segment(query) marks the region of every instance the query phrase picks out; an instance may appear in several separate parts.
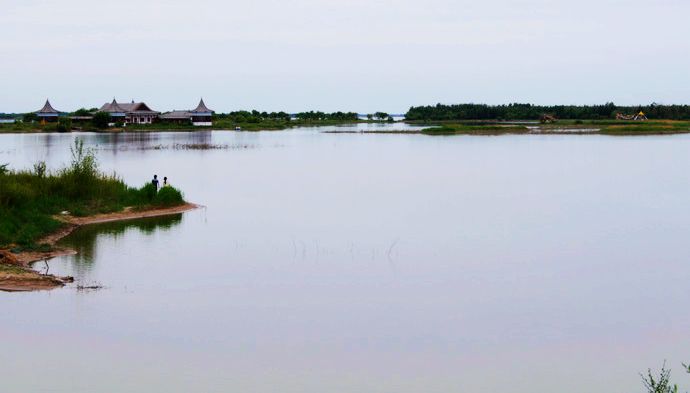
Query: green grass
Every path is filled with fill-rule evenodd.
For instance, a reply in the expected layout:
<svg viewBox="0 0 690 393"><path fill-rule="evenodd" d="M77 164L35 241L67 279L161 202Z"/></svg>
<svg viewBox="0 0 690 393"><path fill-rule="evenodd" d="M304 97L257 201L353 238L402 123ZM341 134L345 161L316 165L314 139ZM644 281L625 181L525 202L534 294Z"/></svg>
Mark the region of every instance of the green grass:
<svg viewBox="0 0 690 393"><path fill-rule="evenodd" d="M57 123L48 123L44 125L37 123L31 123L18 122L14 123L0 123L0 133L4 133L43 132L57 132Z"/></svg>
<svg viewBox="0 0 690 393"><path fill-rule="evenodd" d="M690 133L690 121L676 121L662 120L640 121L598 120L565 120L554 123L542 124L533 124L538 129L530 130L524 126L517 124L493 122L464 122L460 123L440 122L433 126L422 130L421 134L434 135L490 135L513 134L522 134L530 132L545 134L557 134L574 133L613 135L657 135Z"/></svg>
<svg viewBox="0 0 690 393"><path fill-rule="evenodd" d="M690 122L686 121L646 121L644 122L629 122L614 124L608 124L603 127L601 131L602 134L613 135L660 135L667 134L690 133Z"/></svg>
<svg viewBox="0 0 690 393"><path fill-rule="evenodd" d="M15 244L31 248L39 238L60 228L62 223L52 217L66 210L76 216L82 216L119 211L128 206L139 208L173 206L184 203L182 192L172 187L164 187L158 193L150 183L139 188L129 187L121 179L114 175L106 175L99 172L97 162L93 152L83 148L82 140L77 140L72 151L73 159L70 166L51 173L47 171L43 163L35 164L34 170L12 171L0 166L0 246Z"/></svg>
<svg viewBox="0 0 690 393"><path fill-rule="evenodd" d="M426 128L421 131L422 134L431 135L490 135L513 134L521 134L526 133L529 131L526 127L517 125L493 125L491 124L483 125L449 124L443 124L441 126Z"/></svg>

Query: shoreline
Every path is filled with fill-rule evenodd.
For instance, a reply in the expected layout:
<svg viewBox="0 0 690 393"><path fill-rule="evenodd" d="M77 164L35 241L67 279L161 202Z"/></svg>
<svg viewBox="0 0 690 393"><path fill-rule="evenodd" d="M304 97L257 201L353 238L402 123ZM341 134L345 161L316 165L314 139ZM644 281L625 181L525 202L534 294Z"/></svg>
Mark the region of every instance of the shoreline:
<svg viewBox="0 0 690 393"><path fill-rule="evenodd" d="M303 127L322 127L366 123L393 124L405 124L424 127L420 130L363 130L341 131L322 131L326 133L359 134L419 134L436 136L461 135L493 136L500 135L598 135L621 136L675 135L690 133L690 121L658 119L643 121L605 120L565 120L554 123L541 123L535 120L400 120L393 122L369 120L345 121L316 121L294 122L294 124L256 123L241 123L239 132L282 131ZM94 129L73 129L67 133L89 132L106 134L135 133L177 132L239 131L234 127L221 122L212 126L204 127L193 127L172 125L166 126L158 124L151 126L134 125L124 128ZM0 126L0 134L35 134L55 132L39 128L15 129Z"/></svg>
<svg viewBox="0 0 690 393"><path fill-rule="evenodd" d="M226 121L221 120L210 126L195 126L157 123L153 125L131 125L128 127L112 127L101 129L90 126L83 127L75 126L65 133L91 132L104 134L129 132L136 133L165 132L192 132L215 131L233 131L246 132L269 131L286 131L293 128L308 127L319 127L366 123L381 123L388 124L388 121L372 120L360 120L339 120L301 121L293 120L289 123L274 122L244 123L234 123L230 124ZM59 131L36 126L15 127L13 122L4 124L0 123L0 134L22 134L51 133Z"/></svg>
<svg viewBox="0 0 690 393"><path fill-rule="evenodd" d="M462 135L467 136L491 136L516 135L597 135L617 137L622 136L638 136L677 135L690 134L690 130L659 130L634 132L636 131L612 132L606 131L599 129L578 129L570 130L566 129L541 131L513 131L491 130L487 130L436 132L437 131L411 130L396 130L374 131L363 130L357 131L321 131L325 134L398 134L415 135L438 136L458 136Z"/></svg>
<svg viewBox="0 0 690 393"><path fill-rule="evenodd" d="M202 206L192 203L187 203L174 207L137 210L126 208L122 211L82 217L66 216L59 216L55 218L65 223L60 229L40 239L37 243L51 246L51 251L22 251L16 254L7 249L0 249L0 291L11 292L23 292L58 288L74 281L73 277L60 277L52 275L44 275L32 269L31 265L36 262L43 261L59 256L76 254L76 251L68 248L54 248L55 244L81 226L104 223L162 216L177 214L196 209Z"/></svg>

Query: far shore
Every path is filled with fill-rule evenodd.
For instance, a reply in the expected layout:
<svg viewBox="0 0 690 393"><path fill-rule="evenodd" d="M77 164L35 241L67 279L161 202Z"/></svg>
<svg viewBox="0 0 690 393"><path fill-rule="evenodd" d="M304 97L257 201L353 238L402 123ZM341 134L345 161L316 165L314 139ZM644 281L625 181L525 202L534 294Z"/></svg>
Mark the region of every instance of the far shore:
<svg viewBox="0 0 690 393"><path fill-rule="evenodd" d="M212 126L195 126L188 124L160 123L146 124L129 124L125 126L113 126L105 128L98 128L89 124L72 124L70 130L64 132L85 132L108 133L133 132L168 132L172 131L183 132L212 131L280 131L298 127L318 127L365 123L377 123L381 124L392 123L386 120L364 120L360 119L336 120L306 120L274 121L270 120L255 122L235 122L222 120L214 121ZM59 132L56 127L56 122L43 124L35 122L33 123L0 123L0 133L36 133Z"/></svg>
<svg viewBox="0 0 690 393"><path fill-rule="evenodd" d="M32 264L39 261L44 261L57 256L76 254L75 250L56 246L57 242L81 226L95 224L178 214L201 207L191 202L172 207L138 210L128 207L124 211L80 217L65 215L54 217L65 224L60 229L40 239L37 243L51 248L47 251L22 251L18 253L14 253L6 249L0 249L0 291L6 291L10 292L25 291L46 290L61 287L73 281L73 277L62 277L41 274L31 268Z"/></svg>
<svg viewBox="0 0 690 393"><path fill-rule="evenodd" d="M690 121L657 119L640 121L605 119L607 120L560 120L552 122L541 123L537 120L409 120L391 122L374 120L342 121L305 121L288 123L270 122L247 123L237 126L220 123L213 126L193 127L178 125L155 124L151 125L130 125L125 127L102 129L87 128L83 129L72 129L72 132L118 133L125 132L139 133L162 132L230 131L277 131L288 130L295 127L317 127L364 123L394 124L408 124L425 128L417 130L402 129L396 130L394 126L380 130L329 130L324 133L361 134L420 134L436 136L463 135L489 136L502 135L590 135L635 136L690 134ZM34 133L55 132L49 128L14 128L8 125L4 127L0 124L0 133Z"/></svg>

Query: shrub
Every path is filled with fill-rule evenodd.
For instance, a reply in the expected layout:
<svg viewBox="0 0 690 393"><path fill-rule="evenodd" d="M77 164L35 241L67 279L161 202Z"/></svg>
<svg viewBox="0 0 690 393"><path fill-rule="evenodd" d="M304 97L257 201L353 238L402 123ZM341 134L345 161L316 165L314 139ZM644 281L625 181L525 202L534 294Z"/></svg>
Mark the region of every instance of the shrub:
<svg viewBox="0 0 690 393"><path fill-rule="evenodd" d="M47 166L45 161L40 161L36 163L35 163L33 167L34 169L34 173L37 177L42 178L45 176L47 170Z"/></svg>
<svg viewBox="0 0 690 393"><path fill-rule="evenodd" d="M23 122L28 123L30 123L38 120L38 117L36 113L30 112L23 115Z"/></svg>
<svg viewBox="0 0 690 393"><path fill-rule="evenodd" d="M151 183L147 183L136 191L138 204L146 204L154 206L171 206L178 205L184 202L182 193L177 189L171 186L162 187L160 190L156 191L155 186Z"/></svg>
<svg viewBox="0 0 690 393"><path fill-rule="evenodd" d="M98 175L98 163L93 149L89 148L85 149L83 139L77 138L74 143L74 146L70 147L72 159L69 171L79 177L86 180L87 179L96 178Z"/></svg>
<svg viewBox="0 0 690 393"><path fill-rule="evenodd" d="M91 114L92 113L88 110L84 108L81 108L79 109L73 113L76 116L90 116Z"/></svg>
<svg viewBox="0 0 690 393"><path fill-rule="evenodd" d="M670 376L671 370L666 368L666 364L665 362L657 378L653 375L651 370L649 368L646 376L641 374L642 380L645 387L649 393L677 393L678 389L677 385L670 383Z"/></svg>
<svg viewBox="0 0 690 393"><path fill-rule="evenodd" d="M94 125L94 126L100 129L106 129L111 121L111 116L109 113L105 112L96 112L93 117L92 121Z"/></svg>
<svg viewBox="0 0 690 393"><path fill-rule="evenodd" d="M58 119L57 126L56 128L58 132L67 132L71 131L71 129L72 123L70 118L68 117L61 117L59 118Z"/></svg>
<svg viewBox="0 0 690 393"><path fill-rule="evenodd" d="M172 206L181 204L184 200L181 192L175 188L171 186L167 186L160 189L157 194L155 198L154 204L157 206Z"/></svg>
<svg viewBox="0 0 690 393"><path fill-rule="evenodd" d="M157 192L155 186L151 183L147 183L138 190L139 200L145 203L152 203L156 197Z"/></svg>

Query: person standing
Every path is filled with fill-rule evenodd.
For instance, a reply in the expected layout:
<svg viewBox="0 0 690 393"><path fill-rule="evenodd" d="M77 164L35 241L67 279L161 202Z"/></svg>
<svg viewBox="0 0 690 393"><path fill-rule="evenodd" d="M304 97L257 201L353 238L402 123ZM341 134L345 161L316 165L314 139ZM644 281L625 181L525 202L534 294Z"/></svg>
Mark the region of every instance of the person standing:
<svg viewBox="0 0 690 393"><path fill-rule="evenodd" d="M159 186L159 180L157 179L157 175L154 174L152 181L152 185L153 185L157 193Z"/></svg>
<svg viewBox="0 0 690 393"><path fill-rule="evenodd" d="M163 183L162 187L166 187L169 186L167 179L167 177L164 177L163 182Z"/></svg>

